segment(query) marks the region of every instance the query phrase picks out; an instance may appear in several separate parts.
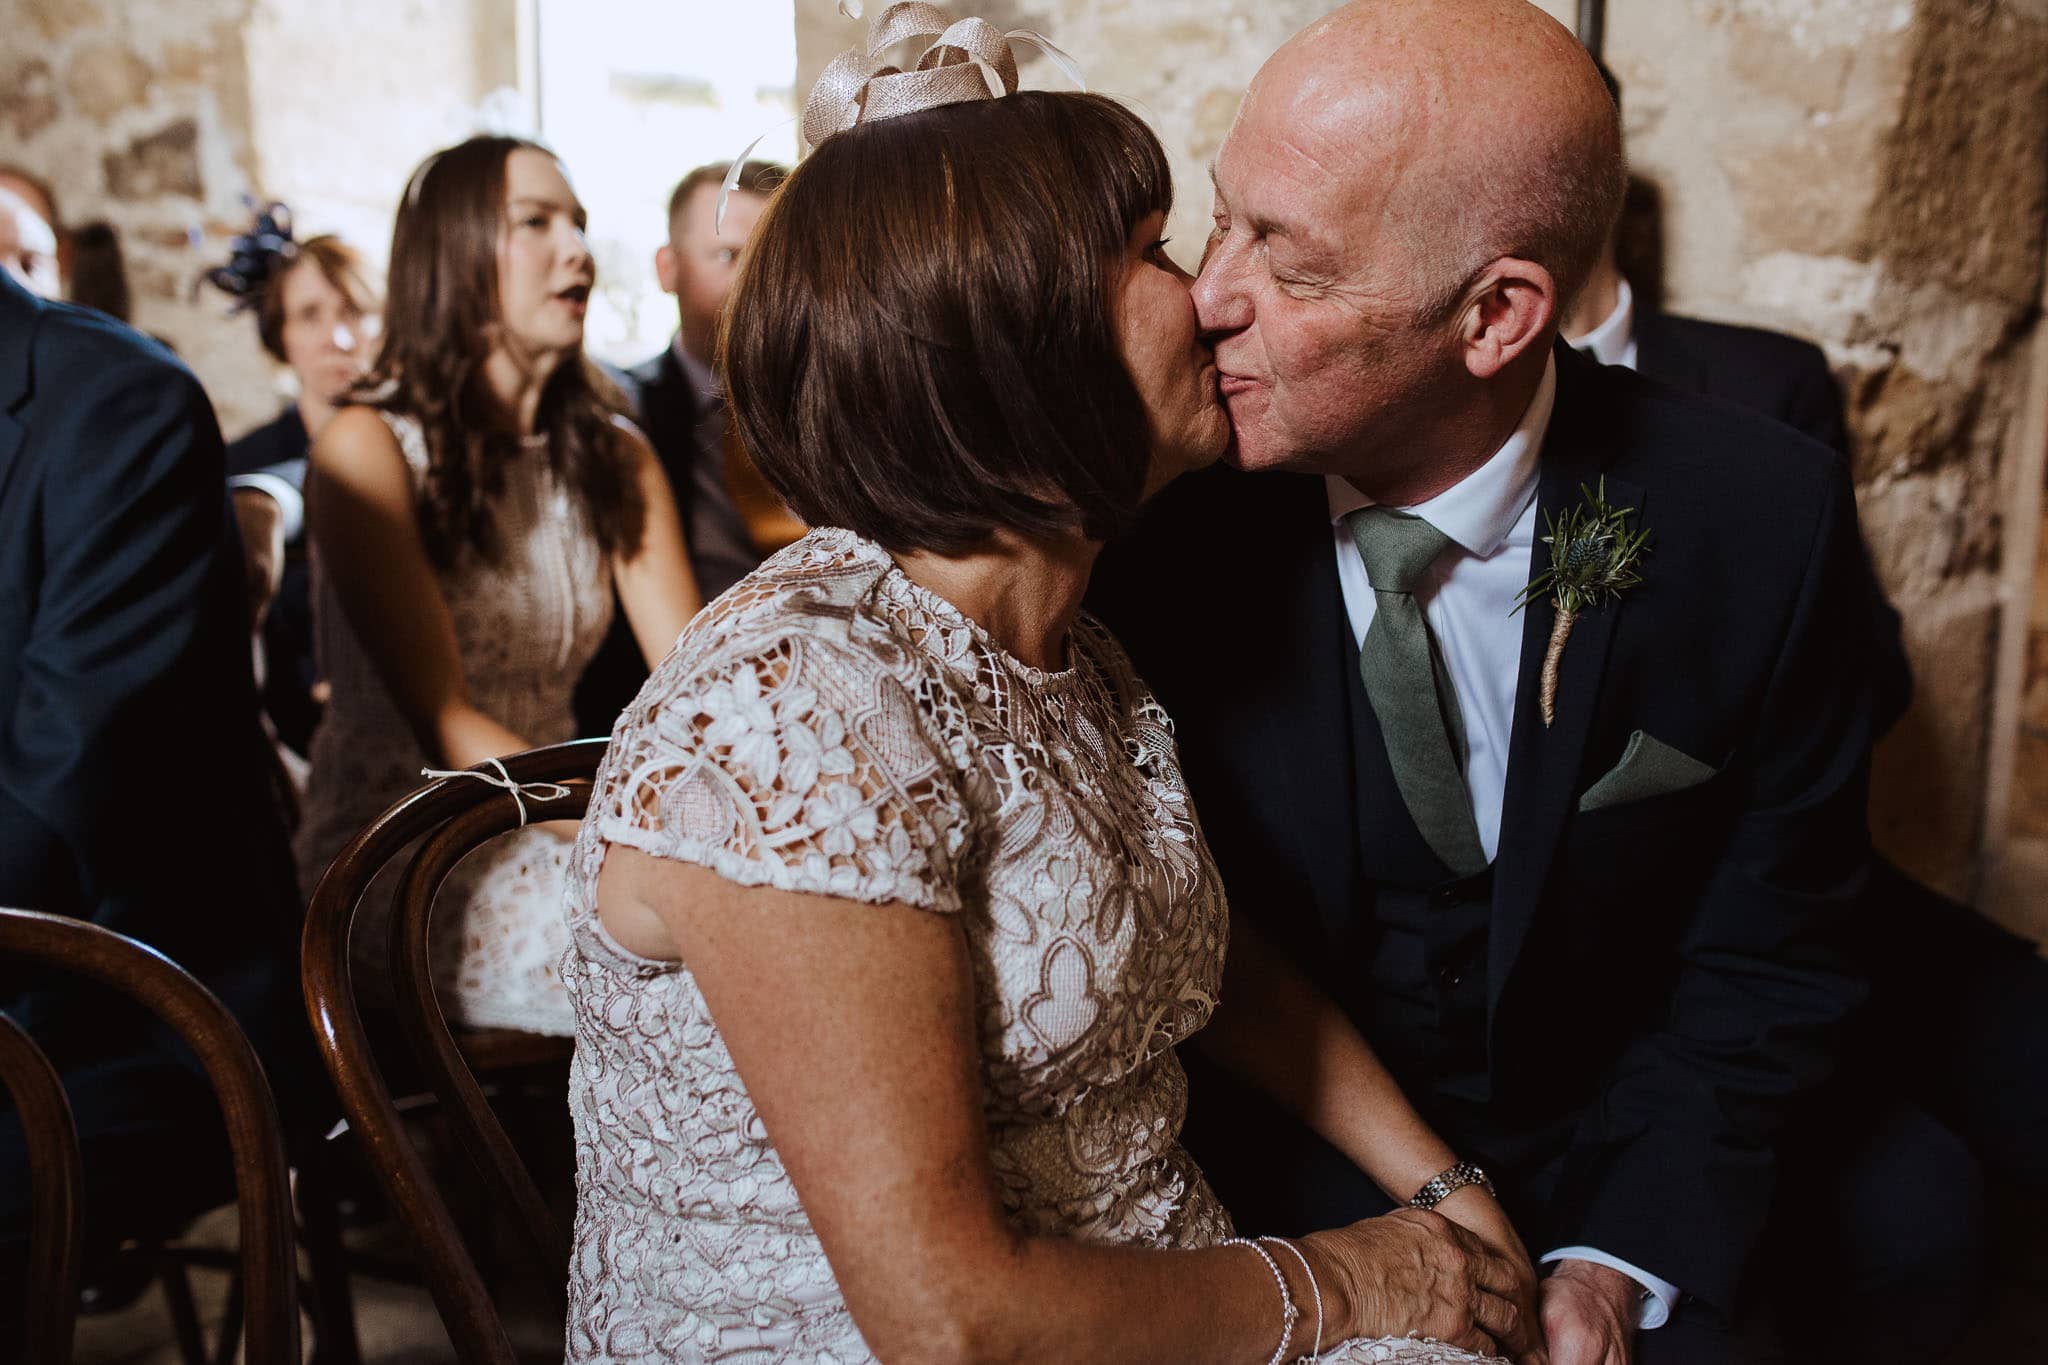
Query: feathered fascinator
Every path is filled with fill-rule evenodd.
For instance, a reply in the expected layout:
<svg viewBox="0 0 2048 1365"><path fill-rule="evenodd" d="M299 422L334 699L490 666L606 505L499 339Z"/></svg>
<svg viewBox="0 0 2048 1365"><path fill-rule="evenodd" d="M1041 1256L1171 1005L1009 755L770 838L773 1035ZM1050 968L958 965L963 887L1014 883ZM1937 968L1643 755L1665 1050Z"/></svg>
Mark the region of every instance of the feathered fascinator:
<svg viewBox="0 0 2048 1365"><path fill-rule="evenodd" d="M299 247L293 238L292 217L288 206L274 201L256 211L252 228L232 240L227 262L206 272L202 279L229 295L233 301L232 311L239 312L256 305L265 287L296 259Z"/></svg>
<svg viewBox="0 0 2048 1365"><path fill-rule="evenodd" d="M968 101L998 99L1018 90L1019 75L1011 44L1021 40L1037 48L1083 91L1087 82L1077 62L1039 33L1023 29L1005 32L975 16L953 21L928 2L889 3L870 19L865 44L844 52L827 66L809 94L801 116L803 139L813 150L834 134L861 124ZM747 152L734 160L715 207L714 230L722 223L725 203L743 167ZM859 20L863 7L858 0L840 0L839 13ZM897 65L890 55L901 46L908 55L906 65Z"/></svg>

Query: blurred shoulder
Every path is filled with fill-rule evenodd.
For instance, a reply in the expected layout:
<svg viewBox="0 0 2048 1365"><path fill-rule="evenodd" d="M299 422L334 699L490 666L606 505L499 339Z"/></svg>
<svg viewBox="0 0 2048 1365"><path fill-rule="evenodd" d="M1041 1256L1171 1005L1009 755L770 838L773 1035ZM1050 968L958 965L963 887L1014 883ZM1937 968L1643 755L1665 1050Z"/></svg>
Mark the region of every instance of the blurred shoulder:
<svg viewBox="0 0 2048 1365"><path fill-rule="evenodd" d="M1646 315L1638 330L1653 341L1661 341L1700 360L1715 361L1730 368L1741 367L1772 373L1828 370L1824 351L1811 341L1771 329L1664 313Z"/></svg>
<svg viewBox="0 0 2048 1365"><path fill-rule="evenodd" d="M1617 366L1599 366L1576 360L1560 370L1559 403L1547 441L1589 441L1613 450L1612 471L1652 490L1684 491L1690 501L1716 506L1741 506L1768 499L1821 497L1847 477L1846 462L1837 451L1750 404L1687 388Z"/></svg>
<svg viewBox="0 0 2048 1365"><path fill-rule="evenodd" d="M157 341L99 312L67 303L37 300L29 343L30 403L48 402L75 409L84 417L119 415L94 412L76 399L80 393L154 392L184 404L205 406L210 418L211 408L196 377L174 353Z"/></svg>

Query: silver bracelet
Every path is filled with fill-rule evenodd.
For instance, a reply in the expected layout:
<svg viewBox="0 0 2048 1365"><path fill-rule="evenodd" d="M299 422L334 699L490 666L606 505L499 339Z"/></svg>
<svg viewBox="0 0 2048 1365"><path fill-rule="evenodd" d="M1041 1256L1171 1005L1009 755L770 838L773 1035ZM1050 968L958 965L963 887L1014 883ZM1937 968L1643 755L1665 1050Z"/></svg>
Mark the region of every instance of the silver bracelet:
<svg viewBox="0 0 2048 1365"><path fill-rule="evenodd" d="M1250 1249L1265 1263L1279 1290L1282 1303L1283 1322L1279 1343L1266 1365L1283 1365L1299 1314L1277 1263L1267 1251L1254 1240L1237 1237L1232 1237L1217 1244L1223 1246L1240 1246Z"/></svg>
<svg viewBox="0 0 2048 1365"><path fill-rule="evenodd" d="M1320 1349L1324 1327L1324 1309L1317 1280L1304 1253L1289 1240L1281 1238L1268 1236L1257 1239L1263 1243L1270 1242L1286 1248L1300 1263L1308 1279L1316 1312L1316 1325L1312 1352L1308 1358L1312 1365L1320 1359Z"/></svg>
<svg viewBox="0 0 2048 1365"><path fill-rule="evenodd" d="M1478 1185L1490 1196L1498 1198L1492 1182L1483 1169L1473 1163L1460 1161L1425 1183L1408 1202L1408 1207L1420 1210L1430 1210L1454 1192L1467 1186Z"/></svg>

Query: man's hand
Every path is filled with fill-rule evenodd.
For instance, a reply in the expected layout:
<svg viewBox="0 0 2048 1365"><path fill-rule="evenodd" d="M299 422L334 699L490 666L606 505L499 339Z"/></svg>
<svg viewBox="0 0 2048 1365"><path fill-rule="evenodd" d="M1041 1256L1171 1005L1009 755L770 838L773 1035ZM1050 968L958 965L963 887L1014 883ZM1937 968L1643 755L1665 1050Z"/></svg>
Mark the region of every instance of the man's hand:
<svg viewBox="0 0 2048 1365"><path fill-rule="evenodd" d="M1567 1259L1557 1263L1541 1286L1541 1321L1552 1365L1629 1365L1642 1288L1623 1273L1593 1262Z"/></svg>
<svg viewBox="0 0 2048 1365"><path fill-rule="evenodd" d="M260 489L243 487L234 490L232 502L243 546L250 626L252 630L260 630L269 605L281 581L284 562L283 513L275 499Z"/></svg>

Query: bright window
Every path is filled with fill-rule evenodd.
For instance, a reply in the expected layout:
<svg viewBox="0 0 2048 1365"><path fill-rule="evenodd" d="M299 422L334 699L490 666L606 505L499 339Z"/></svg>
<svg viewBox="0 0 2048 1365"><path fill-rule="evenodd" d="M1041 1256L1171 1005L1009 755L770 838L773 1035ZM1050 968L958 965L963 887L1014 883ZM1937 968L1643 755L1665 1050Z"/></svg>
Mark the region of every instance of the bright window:
<svg viewBox="0 0 2048 1365"><path fill-rule="evenodd" d="M657 287L653 254L666 241L666 200L677 181L696 165L733 159L759 136L755 157L791 163L797 146L792 87L796 62L793 0L533 0L531 46L541 137L560 155L589 214L591 244L598 264L598 282L587 320L586 345L592 354L621 365L635 363L661 350L677 325L673 301Z"/></svg>

